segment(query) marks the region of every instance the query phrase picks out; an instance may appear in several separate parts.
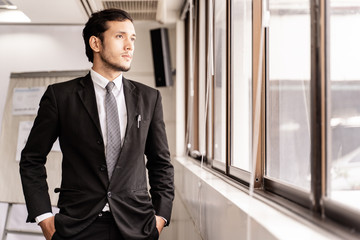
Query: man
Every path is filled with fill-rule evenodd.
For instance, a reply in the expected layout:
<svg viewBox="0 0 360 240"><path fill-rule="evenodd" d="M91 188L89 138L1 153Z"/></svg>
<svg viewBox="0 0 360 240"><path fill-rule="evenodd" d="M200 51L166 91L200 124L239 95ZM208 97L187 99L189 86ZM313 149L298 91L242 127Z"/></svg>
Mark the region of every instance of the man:
<svg viewBox="0 0 360 240"><path fill-rule="evenodd" d="M125 79L122 74L130 69L136 36L131 17L124 11L117 9L110 9L92 14L83 31L87 58L94 64L88 76L49 86L41 99L39 111L25 147L22 152L20 167L21 178L28 212L28 222L38 222L46 239L94 239L98 240L109 239L157 239L163 227L169 224L174 195L173 178L173 167L170 162L170 158L163 119L161 97L158 91L139 83ZM54 190L60 193L58 204L60 212L52 216L45 168L46 158L54 142L58 137L63 155L61 187ZM146 167L148 171L151 199L147 190ZM144 153L148 158L145 166Z"/></svg>

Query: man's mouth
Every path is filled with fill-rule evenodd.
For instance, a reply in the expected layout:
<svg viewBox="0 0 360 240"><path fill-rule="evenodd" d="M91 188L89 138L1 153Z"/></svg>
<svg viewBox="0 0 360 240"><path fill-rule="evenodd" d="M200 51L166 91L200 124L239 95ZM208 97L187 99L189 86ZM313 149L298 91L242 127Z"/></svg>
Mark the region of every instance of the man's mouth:
<svg viewBox="0 0 360 240"><path fill-rule="evenodd" d="M124 54L120 55L124 58L127 58L125 59L131 60L132 58L133 57L129 54Z"/></svg>

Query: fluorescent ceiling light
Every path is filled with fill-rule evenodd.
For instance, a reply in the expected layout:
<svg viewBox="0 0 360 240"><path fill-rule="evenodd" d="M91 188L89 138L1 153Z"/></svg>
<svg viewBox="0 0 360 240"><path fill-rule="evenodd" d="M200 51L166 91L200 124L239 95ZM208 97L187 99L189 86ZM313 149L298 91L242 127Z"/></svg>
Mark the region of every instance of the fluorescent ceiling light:
<svg viewBox="0 0 360 240"><path fill-rule="evenodd" d="M0 22L13 23L26 23L31 22L30 18L23 13L22 11L16 10L0 10Z"/></svg>
<svg viewBox="0 0 360 240"><path fill-rule="evenodd" d="M13 5L9 0L0 0L0 9L4 9L13 10L17 9L17 6Z"/></svg>
<svg viewBox="0 0 360 240"><path fill-rule="evenodd" d="M0 5L0 9L14 10L17 9L17 6L11 5Z"/></svg>

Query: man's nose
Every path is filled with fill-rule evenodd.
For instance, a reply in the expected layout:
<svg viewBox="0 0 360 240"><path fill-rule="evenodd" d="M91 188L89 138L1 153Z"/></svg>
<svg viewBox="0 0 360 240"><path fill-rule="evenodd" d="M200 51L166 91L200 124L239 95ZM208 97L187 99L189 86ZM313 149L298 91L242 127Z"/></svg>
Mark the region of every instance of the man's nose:
<svg viewBox="0 0 360 240"><path fill-rule="evenodd" d="M134 43L129 39L128 39L125 41L125 45L124 46L126 50L133 50L134 46Z"/></svg>

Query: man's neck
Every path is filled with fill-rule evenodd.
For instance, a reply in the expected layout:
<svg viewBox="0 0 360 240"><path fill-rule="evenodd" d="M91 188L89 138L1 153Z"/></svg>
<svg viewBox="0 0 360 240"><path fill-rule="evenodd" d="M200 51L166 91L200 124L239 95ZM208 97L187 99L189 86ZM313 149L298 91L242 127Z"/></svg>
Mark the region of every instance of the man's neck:
<svg viewBox="0 0 360 240"><path fill-rule="evenodd" d="M100 66L93 65L92 69L99 74L110 81L112 81L122 74L122 72L120 71L114 71L113 69L98 67Z"/></svg>

